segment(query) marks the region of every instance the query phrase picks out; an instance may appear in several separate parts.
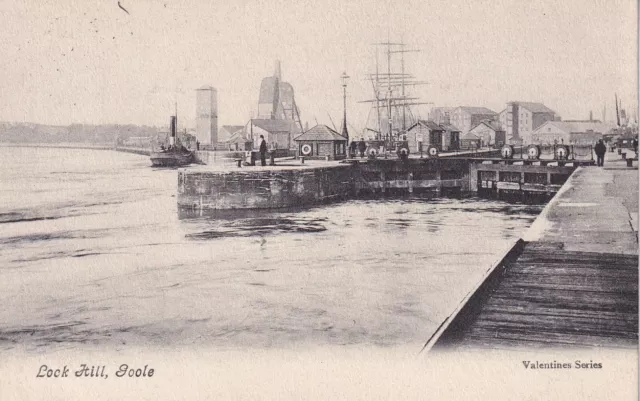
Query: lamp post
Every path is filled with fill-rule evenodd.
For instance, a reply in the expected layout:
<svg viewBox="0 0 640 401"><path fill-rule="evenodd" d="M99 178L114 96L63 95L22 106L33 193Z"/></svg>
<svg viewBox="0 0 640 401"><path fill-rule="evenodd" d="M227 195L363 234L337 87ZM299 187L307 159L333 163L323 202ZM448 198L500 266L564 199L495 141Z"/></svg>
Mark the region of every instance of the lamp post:
<svg viewBox="0 0 640 401"><path fill-rule="evenodd" d="M346 99L346 92L347 82L350 77L345 72L341 75L342 86L343 88L343 109L344 113L343 117L343 121L342 136L344 136L347 140L347 148L349 145L349 137L347 128Z"/></svg>

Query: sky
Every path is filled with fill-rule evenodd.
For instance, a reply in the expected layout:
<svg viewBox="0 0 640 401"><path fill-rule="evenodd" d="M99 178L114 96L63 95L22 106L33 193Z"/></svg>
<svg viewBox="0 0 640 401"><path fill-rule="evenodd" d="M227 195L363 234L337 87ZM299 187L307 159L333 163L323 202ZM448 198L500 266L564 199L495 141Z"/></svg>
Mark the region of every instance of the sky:
<svg viewBox="0 0 640 401"><path fill-rule="evenodd" d="M405 68L427 84L415 88L413 94L432 104L419 106L415 112L425 119L431 106L485 106L499 113L512 100L542 102L566 119L587 119L590 111L599 119L605 106L608 121L614 118L616 92L626 109L637 109L637 3L633 0L499 0L471 2L467 0L398 0L394 1L338 0L295 1L287 0L188 0L121 0L122 10L116 0L55 0L25 1L3 0L0 6L4 21L0 26L0 72L0 121L25 122L60 125L74 123L167 125L177 101L180 128L195 126L195 89L206 84L218 88L219 124L244 125L256 112L261 78L272 75L276 58L281 60L283 80L292 83L303 122L340 125L343 105L340 75L345 71L350 77L347 88L347 112L351 129L362 130L370 109L363 101L372 97L371 83L365 75L375 71L375 42L401 40L418 52L406 54Z"/></svg>

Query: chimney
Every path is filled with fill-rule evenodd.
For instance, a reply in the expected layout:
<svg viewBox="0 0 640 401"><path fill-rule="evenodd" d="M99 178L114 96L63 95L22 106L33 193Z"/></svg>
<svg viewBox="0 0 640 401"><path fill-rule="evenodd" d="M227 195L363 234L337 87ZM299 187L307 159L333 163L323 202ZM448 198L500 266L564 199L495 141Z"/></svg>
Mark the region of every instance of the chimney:
<svg viewBox="0 0 640 401"><path fill-rule="evenodd" d="M275 69L274 76L280 81L282 80L281 75L281 65L280 60L276 60L275 63Z"/></svg>
<svg viewBox="0 0 640 401"><path fill-rule="evenodd" d="M589 121L592 122L593 120L593 113L594 112L590 111L589 116Z"/></svg>
<svg viewBox="0 0 640 401"><path fill-rule="evenodd" d="M171 137L175 138L176 136L176 116L171 116L170 123L170 127Z"/></svg>

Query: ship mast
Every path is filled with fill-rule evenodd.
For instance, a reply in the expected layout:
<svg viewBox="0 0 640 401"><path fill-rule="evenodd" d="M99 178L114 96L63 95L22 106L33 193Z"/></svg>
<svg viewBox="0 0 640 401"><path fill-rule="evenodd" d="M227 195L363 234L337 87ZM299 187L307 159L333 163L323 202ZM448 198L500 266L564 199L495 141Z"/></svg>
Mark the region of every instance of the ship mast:
<svg viewBox="0 0 640 401"><path fill-rule="evenodd" d="M381 124L380 112L379 89L379 68L378 64L379 60L378 55L379 57L379 50L376 45L376 81L374 89L374 94L376 98L376 102L377 124L377 138L378 140L381 133Z"/></svg>
<svg viewBox="0 0 640 401"><path fill-rule="evenodd" d="M401 55L401 62L402 84L402 97L405 98L405 78L404 73L405 75L404 60L404 52L402 52ZM403 133L406 129L406 107L402 107L402 116L403 118L402 123L402 127Z"/></svg>
<svg viewBox="0 0 640 401"><path fill-rule="evenodd" d="M385 138L388 142L391 138L393 123L392 125L391 102L392 93L391 84L391 44L388 37L387 46L387 60L388 72L387 81L388 85L387 92L387 107L388 125L388 129L387 134Z"/></svg>
<svg viewBox="0 0 640 401"><path fill-rule="evenodd" d="M394 126L397 131L406 131L409 125L407 119L414 119L411 109L407 110L409 106L429 103L422 102L416 97L408 97L407 86L422 85L427 83L415 80L413 75L407 73L406 70L404 53L420 51L406 49L404 43L393 42L388 38L386 42L374 43L376 47L376 73L368 74L367 79L371 81L375 98L363 101L359 103L374 103L376 111L376 119L375 123L368 118L370 125L366 128L377 133L377 139L389 142L394 139ZM386 51L387 67L385 72L380 73L379 56L379 46L384 46ZM400 53L400 72L393 72L392 63L392 58L395 53ZM374 124L378 125L377 130L371 129ZM387 121L383 121L383 113L385 117Z"/></svg>

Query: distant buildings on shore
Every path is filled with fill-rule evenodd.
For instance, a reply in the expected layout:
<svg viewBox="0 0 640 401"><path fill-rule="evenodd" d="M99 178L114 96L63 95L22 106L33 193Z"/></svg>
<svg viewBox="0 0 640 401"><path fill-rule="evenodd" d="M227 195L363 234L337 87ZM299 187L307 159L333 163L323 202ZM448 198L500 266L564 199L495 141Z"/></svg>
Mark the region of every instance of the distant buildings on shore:
<svg viewBox="0 0 640 401"><path fill-rule="evenodd" d="M497 113L485 107L478 107L460 106L455 108L447 107L437 107L432 109L429 118L437 124L451 124L459 129L462 134L466 134L473 128L481 122L485 120L495 120L497 116Z"/></svg>
<svg viewBox="0 0 640 401"><path fill-rule="evenodd" d="M503 110L498 113L485 107L468 106L450 107L436 107L431 110L430 119L437 124L449 123L458 128L463 136L469 141L473 140L478 142L482 146L495 146L499 143L532 143L532 133L543 124L548 121L556 121L561 119L557 113L543 104L534 102L510 101Z"/></svg>
<svg viewBox="0 0 640 401"><path fill-rule="evenodd" d="M507 102L506 108L499 113L499 121L504 129L510 143L532 143L532 132L547 121L558 121L562 118L552 110L541 103L516 101Z"/></svg>
<svg viewBox="0 0 640 401"><path fill-rule="evenodd" d="M258 148L261 134L271 149L289 149L295 147L293 139L302 133L300 113L295 100L295 92L292 85L282 80L281 63L276 60L274 74L262 79L258 99L258 114L256 118L251 118L243 125L226 125L221 127L219 133L217 129L217 90L207 85L198 89L196 105L197 121L197 138L204 149L210 148L236 150L247 150L252 147Z"/></svg>
<svg viewBox="0 0 640 401"><path fill-rule="evenodd" d="M547 143L561 142L566 143L592 143L613 131L615 125L593 120L591 112L588 120L577 120L565 121L553 110L542 103L525 101L509 101L499 113L481 106L433 107L427 120L421 120L397 134L399 140L408 141L411 148L417 150L420 145L437 144L442 150L455 149L465 145L483 147L499 147L506 143L514 144ZM262 135L271 149L291 149L301 146L294 140L308 130L303 128L293 86L283 80L280 61L276 61L273 75L262 79L258 96L257 114L242 125L224 125L218 131L217 90L209 85L197 89L196 114L196 137L203 149L247 150L258 147ZM339 154L334 152L333 157Z"/></svg>
<svg viewBox="0 0 640 401"><path fill-rule="evenodd" d="M532 143L549 144L557 143L587 145L592 144L601 139L615 128L612 124L603 123L598 120L573 120L569 121L547 121L537 128L532 134Z"/></svg>

